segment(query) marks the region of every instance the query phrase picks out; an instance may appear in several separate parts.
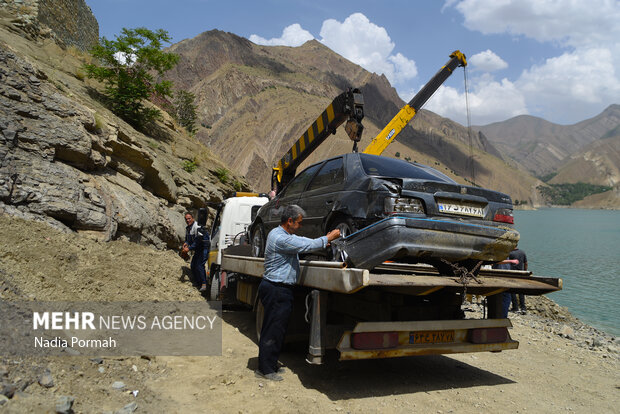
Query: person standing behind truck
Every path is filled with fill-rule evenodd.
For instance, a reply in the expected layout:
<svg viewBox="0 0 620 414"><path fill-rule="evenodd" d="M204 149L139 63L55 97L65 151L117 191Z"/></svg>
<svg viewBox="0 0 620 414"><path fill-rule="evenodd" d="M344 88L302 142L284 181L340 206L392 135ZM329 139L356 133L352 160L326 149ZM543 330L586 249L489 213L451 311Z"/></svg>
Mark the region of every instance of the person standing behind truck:
<svg viewBox="0 0 620 414"><path fill-rule="evenodd" d="M336 229L331 231L326 235L315 239L311 239L295 235L301 225L305 212L298 206L292 205L284 208L281 217L281 224L270 232L266 240L263 278L258 289L258 295L264 308L264 318L259 341L259 363L258 368L255 372L256 376L274 381L280 381L284 379L278 374L279 368L277 364L284 340L289 319L293 308L294 296L293 288L298 278L300 267L298 254L325 249L330 242L340 237L340 231Z"/></svg>
<svg viewBox="0 0 620 414"><path fill-rule="evenodd" d="M528 265L527 258L525 252L520 249L516 248L509 254L509 259L514 259L518 260L518 264L511 264L511 270L519 270L528 271ZM513 293L511 295L512 309L510 309L514 312L520 311L521 314L526 314L527 311L525 301L525 295L521 293L518 296L519 301L517 302L517 294Z"/></svg>
<svg viewBox="0 0 620 414"><path fill-rule="evenodd" d="M511 293L503 292L502 295L502 318L507 318L511 302ZM518 265L518 260L507 259L500 262L494 263L492 266L493 269L510 270L512 265Z"/></svg>
<svg viewBox="0 0 620 414"><path fill-rule="evenodd" d="M207 290L207 277L205 268L208 258L210 247L210 238L206 229L201 229L191 213L187 212L185 215L186 227L186 231L185 242L182 248L183 253L188 253L190 250L194 252L190 266L195 283L200 285L199 292L203 292Z"/></svg>

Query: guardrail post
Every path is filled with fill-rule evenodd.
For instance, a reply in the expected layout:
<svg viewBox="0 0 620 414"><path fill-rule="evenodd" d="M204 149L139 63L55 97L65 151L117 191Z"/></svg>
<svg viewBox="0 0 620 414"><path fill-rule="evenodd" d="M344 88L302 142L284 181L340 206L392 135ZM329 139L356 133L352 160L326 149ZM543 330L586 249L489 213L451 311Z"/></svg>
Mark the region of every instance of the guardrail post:
<svg viewBox="0 0 620 414"><path fill-rule="evenodd" d="M312 301L312 307L310 317L310 333L308 353L306 361L311 364L322 364L322 360L325 353L325 339L326 317L326 308L327 292L314 289L310 293Z"/></svg>

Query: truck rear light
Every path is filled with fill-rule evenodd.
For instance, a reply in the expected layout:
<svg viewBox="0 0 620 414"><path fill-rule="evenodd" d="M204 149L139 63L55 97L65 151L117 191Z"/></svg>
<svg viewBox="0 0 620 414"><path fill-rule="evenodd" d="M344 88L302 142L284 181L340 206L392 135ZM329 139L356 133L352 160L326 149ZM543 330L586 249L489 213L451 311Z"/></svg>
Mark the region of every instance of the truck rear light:
<svg viewBox="0 0 620 414"><path fill-rule="evenodd" d="M381 349L394 348L398 346L398 332L365 332L363 333L353 333L351 336L351 344L353 349L359 349L363 350L372 349Z"/></svg>
<svg viewBox="0 0 620 414"><path fill-rule="evenodd" d="M498 209L493 219L493 221L514 224L513 210L509 209Z"/></svg>
<svg viewBox="0 0 620 414"><path fill-rule="evenodd" d="M506 327L501 327L497 328L484 328L474 329L470 330L469 335L469 342L476 344L503 343L507 341L509 337L508 331Z"/></svg>
<svg viewBox="0 0 620 414"><path fill-rule="evenodd" d="M386 197L384 201L384 209L385 213L389 214L396 213L412 213L425 214L424 206L421 200L416 198L406 198Z"/></svg>

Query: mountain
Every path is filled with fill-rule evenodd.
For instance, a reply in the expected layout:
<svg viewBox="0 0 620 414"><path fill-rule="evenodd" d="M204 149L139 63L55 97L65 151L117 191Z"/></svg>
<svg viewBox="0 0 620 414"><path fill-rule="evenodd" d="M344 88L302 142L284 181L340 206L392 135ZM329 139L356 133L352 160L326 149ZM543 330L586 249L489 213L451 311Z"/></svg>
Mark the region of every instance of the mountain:
<svg viewBox="0 0 620 414"><path fill-rule="evenodd" d="M487 125L473 127L478 131L482 132L502 153L513 159L529 171L539 176L553 172L573 155L588 145L602 138L617 135L620 127L620 105L615 104L610 106L597 116L572 125L558 125L536 117L524 115L515 117L508 120Z"/></svg>
<svg viewBox="0 0 620 414"><path fill-rule="evenodd" d="M595 208L617 208L620 204L620 134L608 138L600 139L588 145L583 149L572 155L559 167L556 175L550 180L548 184L581 183L611 187L610 191L590 196L575 203L575 207Z"/></svg>
<svg viewBox="0 0 620 414"><path fill-rule="evenodd" d="M360 148L364 148L405 104L385 77L374 74L343 58L314 39L298 47L260 46L234 34L213 30L171 46L169 50L180 55L180 63L167 75L177 85L195 94L201 126L196 134L199 140L206 144L236 172L245 176L255 189L263 191L270 189L271 168L334 98L348 87L359 87L364 94L365 106L364 131ZM463 183L473 183L506 192L516 199L537 203L536 185L540 183L528 174L506 164L493 144L484 134L471 131L454 122L423 109L382 155L398 156L431 165ZM333 155L351 151L352 144L341 128L335 135L324 142L301 167Z"/></svg>
<svg viewBox="0 0 620 414"><path fill-rule="evenodd" d="M620 135L617 136L598 140L588 145L583 149L572 155L567 159L565 163L558 168L558 173L548 182L553 184L582 182L597 185L609 186L612 187L620 185Z"/></svg>

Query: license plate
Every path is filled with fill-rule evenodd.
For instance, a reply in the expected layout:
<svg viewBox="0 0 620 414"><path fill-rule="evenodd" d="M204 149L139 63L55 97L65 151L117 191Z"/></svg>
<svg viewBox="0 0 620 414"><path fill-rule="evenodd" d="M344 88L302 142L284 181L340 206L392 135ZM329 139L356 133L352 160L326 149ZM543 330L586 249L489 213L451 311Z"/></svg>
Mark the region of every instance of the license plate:
<svg viewBox="0 0 620 414"><path fill-rule="evenodd" d="M441 343L445 343L454 342L455 330L445 330L443 331L419 331L410 333L410 337L409 344L424 344Z"/></svg>
<svg viewBox="0 0 620 414"><path fill-rule="evenodd" d="M438 203L438 208L439 212L443 213L460 215L464 215L478 217L484 217L483 208L479 207L460 204L444 203Z"/></svg>

